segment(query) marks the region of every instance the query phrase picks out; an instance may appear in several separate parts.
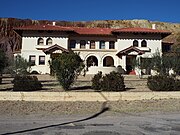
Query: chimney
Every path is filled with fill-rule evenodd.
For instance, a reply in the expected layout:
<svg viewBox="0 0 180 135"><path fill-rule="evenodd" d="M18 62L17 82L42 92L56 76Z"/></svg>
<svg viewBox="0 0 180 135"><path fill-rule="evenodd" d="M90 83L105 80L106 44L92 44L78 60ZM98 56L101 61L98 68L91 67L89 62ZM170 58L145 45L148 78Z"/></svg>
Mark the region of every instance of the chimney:
<svg viewBox="0 0 180 135"><path fill-rule="evenodd" d="M56 22L52 22L53 24L54 27L56 24Z"/></svg>
<svg viewBox="0 0 180 135"><path fill-rule="evenodd" d="M152 24L152 29L156 29L156 24Z"/></svg>

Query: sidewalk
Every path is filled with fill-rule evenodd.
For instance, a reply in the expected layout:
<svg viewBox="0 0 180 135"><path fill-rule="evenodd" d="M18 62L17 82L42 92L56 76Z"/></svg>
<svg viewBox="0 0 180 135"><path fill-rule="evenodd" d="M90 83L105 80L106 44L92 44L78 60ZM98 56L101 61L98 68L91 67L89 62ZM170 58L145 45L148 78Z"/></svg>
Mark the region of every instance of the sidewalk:
<svg viewBox="0 0 180 135"><path fill-rule="evenodd" d="M160 99L180 99L180 92L0 92L0 101L101 101L119 101L123 100L128 101L141 100Z"/></svg>

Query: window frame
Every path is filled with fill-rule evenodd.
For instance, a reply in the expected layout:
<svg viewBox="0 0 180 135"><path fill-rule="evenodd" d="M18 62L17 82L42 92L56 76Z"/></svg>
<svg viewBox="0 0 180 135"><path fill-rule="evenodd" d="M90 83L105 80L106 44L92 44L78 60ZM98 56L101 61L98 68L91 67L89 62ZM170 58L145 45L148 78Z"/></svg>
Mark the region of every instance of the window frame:
<svg viewBox="0 0 180 135"><path fill-rule="evenodd" d="M96 49L96 44L94 40L91 40L90 43L90 49Z"/></svg>
<svg viewBox="0 0 180 135"><path fill-rule="evenodd" d="M109 49L115 49L115 41L109 41Z"/></svg>
<svg viewBox="0 0 180 135"><path fill-rule="evenodd" d="M45 65L45 56L44 55L40 55L39 58L39 65ZM43 56L44 60L42 63L41 59Z"/></svg>
<svg viewBox="0 0 180 135"><path fill-rule="evenodd" d="M105 49L105 42L106 41L103 40L99 41L99 49Z"/></svg>
<svg viewBox="0 0 180 135"><path fill-rule="evenodd" d="M80 48L82 49L86 49L86 41L84 40L80 40Z"/></svg>
<svg viewBox="0 0 180 135"><path fill-rule="evenodd" d="M139 47L139 43L138 40L134 40L133 43L133 47ZM138 44L135 44L136 43Z"/></svg>
<svg viewBox="0 0 180 135"><path fill-rule="evenodd" d="M146 40L142 40L141 43L141 47L147 47L147 41Z"/></svg>
<svg viewBox="0 0 180 135"><path fill-rule="evenodd" d="M37 45L44 45L44 39L42 38L38 38L37 43ZM42 43L41 41L42 39Z"/></svg>
<svg viewBox="0 0 180 135"><path fill-rule="evenodd" d="M76 48L76 42L77 44L76 40L70 40L69 44L69 48L72 49ZM72 41L74 41L73 47L72 45Z"/></svg>
<svg viewBox="0 0 180 135"><path fill-rule="evenodd" d="M46 41L46 45L52 45L53 43L52 39L50 38L49 37ZM52 42L49 42L50 41ZM50 43L52 44L49 44Z"/></svg>
<svg viewBox="0 0 180 135"><path fill-rule="evenodd" d="M29 62L31 66L34 66L36 63L36 55L29 55ZM32 59L34 56L34 60Z"/></svg>

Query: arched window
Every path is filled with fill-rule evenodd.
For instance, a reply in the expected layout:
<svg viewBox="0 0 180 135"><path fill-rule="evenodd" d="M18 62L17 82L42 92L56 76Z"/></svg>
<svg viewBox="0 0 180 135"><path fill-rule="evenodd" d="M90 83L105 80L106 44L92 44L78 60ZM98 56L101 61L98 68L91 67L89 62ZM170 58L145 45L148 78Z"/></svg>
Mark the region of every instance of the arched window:
<svg viewBox="0 0 180 135"><path fill-rule="evenodd" d="M70 40L69 48L75 48L76 46L76 40Z"/></svg>
<svg viewBox="0 0 180 135"><path fill-rule="evenodd" d="M43 38L39 38L37 42L38 45L44 45L44 41Z"/></svg>
<svg viewBox="0 0 180 135"><path fill-rule="evenodd" d="M105 41L102 40L101 42L100 40L99 49L105 49Z"/></svg>
<svg viewBox="0 0 180 135"><path fill-rule="evenodd" d="M98 59L94 56L89 56L86 61L87 63L87 67L94 66L98 66Z"/></svg>
<svg viewBox="0 0 180 135"><path fill-rule="evenodd" d="M109 44L109 49L115 49L115 42L114 41L110 41Z"/></svg>
<svg viewBox="0 0 180 135"><path fill-rule="evenodd" d="M90 49L95 49L95 41L91 40L90 43Z"/></svg>
<svg viewBox="0 0 180 135"><path fill-rule="evenodd" d="M52 39L50 38L49 37L46 41L46 45L52 45Z"/></svg>
<svg viewBox="0 0 180 135"><path fill-rule="evenodd" d="M80 43L80 48L85 49L86 47L86 41L85 40L81 40Z"/></svg>
<svg viewBox="0 0 180 135"><path fill-rule="evenodd" d="M111 67L114 66L114 61L112 57L110 56L106 56L103 60L103 66Z"/></svg>
<svg viewBox="0 0 180 135"><path fill-rule="evenodd" d="M133 41L133 46L136 47L138 47L138 41L136 40Z"/></svg>
<svg viewBox="0 0 180 135"><path fill-rule="evenodd" d="M141 47L147 47L147 43L144 39L141 43Z"/></svg>

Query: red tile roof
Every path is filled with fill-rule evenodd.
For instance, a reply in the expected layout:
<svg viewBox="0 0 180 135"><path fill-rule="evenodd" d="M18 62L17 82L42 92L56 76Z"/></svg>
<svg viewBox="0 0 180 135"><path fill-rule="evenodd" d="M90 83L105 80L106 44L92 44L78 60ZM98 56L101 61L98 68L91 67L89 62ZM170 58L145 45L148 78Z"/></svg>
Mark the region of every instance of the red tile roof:
<svg viewBox="0 0 180 135"><path fill-rule="evenodd" d="M21 30L19 31L28 30L45 30L62 31L67 31L76 32L77 34L88 35L112 35L114 33L155 33L164 34L164 37L170 35L171 33L171 32L163 30L152 29L146 28L123 28L119 29L103 28L94 28L78 27L68 27L48 25L32 25L34 26L29 26L17 27L13 29L16 31Z"/></svg>
<svg viewBox="0 0 180 135"><path fill-rule="evenodd" d="M14 30L45 30L60 31L73 31L75 30L71 27L56 26L50 25L32 25L30 26L16 27L15 26Z"/></svg>
<svg viewBox="0 0 180 135"><path fill-rule="evenodd" d="M108 28L92 28L78 27L74 27L75 32L77 32L79 34L86 35L90 35L88 34L93 35L112 35L112 30L114 29Z"/></svg>
<svg viewBox="0 0 180 135"><path fill-rule="evenodd" d="M171 34L171 32L163 30L154 29L146 28L123 28L119 29L116 29L111 32L124 33L164 33Z"/></svg>

